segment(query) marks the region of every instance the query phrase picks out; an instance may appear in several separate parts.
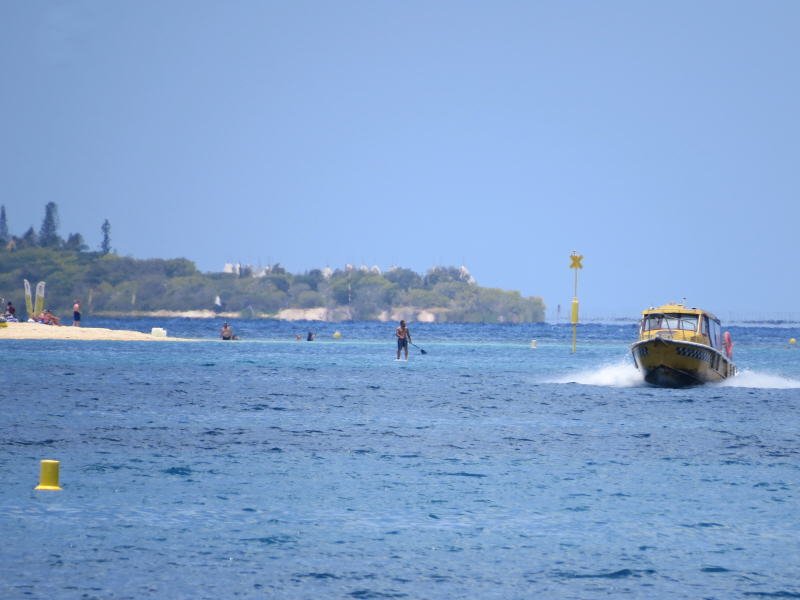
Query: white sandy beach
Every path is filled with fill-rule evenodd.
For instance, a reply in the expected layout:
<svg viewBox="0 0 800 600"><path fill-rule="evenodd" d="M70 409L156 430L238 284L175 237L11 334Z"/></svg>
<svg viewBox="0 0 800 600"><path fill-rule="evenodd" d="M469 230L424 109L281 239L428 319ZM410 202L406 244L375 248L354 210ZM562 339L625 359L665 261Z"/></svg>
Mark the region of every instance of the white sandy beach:
<svg viewBox="0 0 800 600"><path fill-rule="evenodd" d="M7 339L87 340L136 341L195 341L183 338L156 336L147 333L125 330L115 330L103 328L46 325L39 323L7 323L7 327L0 327L0 340Z"/></svg>

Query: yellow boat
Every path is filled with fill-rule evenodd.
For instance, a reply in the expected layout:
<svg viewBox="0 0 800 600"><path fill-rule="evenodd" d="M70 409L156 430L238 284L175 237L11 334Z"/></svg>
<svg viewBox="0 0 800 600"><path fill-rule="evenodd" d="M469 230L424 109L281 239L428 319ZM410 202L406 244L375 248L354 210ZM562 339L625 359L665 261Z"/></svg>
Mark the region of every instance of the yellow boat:
<svg viewBox="0 0 800 600"><path fill-rule="evenodd" d="M717 382L735 375L737 371L732 359L733 343L728 332L723 334L719 319L709 312L695 308L688 308L682 304L668 304L660 307L644 310L640 328L639 341L631 345L631 349L636 366L643 374L646 382L663 387L678 388Z"/></svg>

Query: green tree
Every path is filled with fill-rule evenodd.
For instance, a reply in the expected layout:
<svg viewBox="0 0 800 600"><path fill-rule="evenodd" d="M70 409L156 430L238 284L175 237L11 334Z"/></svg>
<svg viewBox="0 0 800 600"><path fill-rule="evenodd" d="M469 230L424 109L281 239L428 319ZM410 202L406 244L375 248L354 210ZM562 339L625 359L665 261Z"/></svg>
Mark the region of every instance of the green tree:
<svg viewBox="0 0 800 600"><path fill-rule="evenodd" d="M59 224L57 205L53 202L48 202L45 208L45 214L39 234L39 246L50 248L55 248L61 245L62 241L57 232Z"/></svg>
<svg viewBox="0 0 800 600"><path fill-rule="evenodd" d="M293 279L295 284L303 283L307 284L311 290L317 291L320 284L325 280L321 270L317 269L313 269L302 275L295 275Z"/></svg>
<svg viewBox="0 0 800 600"><path fill-rule="evenodd" d="M439 294L431 290L415 289L410 291L409 291L405 297L406 303L411 306L422 308L447 307L450 304L448 298Z"/></svg>
<svg viewBox="0 0 800 600"><path fill-rule="evenodd" d="M3 204L0 208L0 241L4 246L11 239L9 233L7 221L6 210Z"/></svg>
<svg viewBox="0 0 800 600"><path fill-rule="evenodd" d="M102 254L106 255L111 253L111 246L110 235L111 227L108 219L105 219L101 227L103 237L101 245L101 250Z"/></svg>
<svg viewBox="0 0 800 600"><path fill-rule="evenodd" d="M437 266L428 270L424 280L425 287L430 288L434 287L436 284L444 282L460 281L464 281L465 277L461 270L452 266L445 267Z"/></svg>
<svg viewBox="0 0 800 600"><path fill-rule="evenodd" d="M397 285L400 289L405 290L420 287L422 280L419 274L410 269L397 267L390 270L384 275L385 279Z"/></svg>
<svg viewBox="0 0 800 600"><path fill-rule="evenodd" d="M83 236L79 233L74 233L69 235L66 241L64 242L63 247L65 250L69 250L77 252L85 252L88 248L84 241Z"/></svg>
<svg viewBox="0 0 800 600"><path fill-rule="evenodd" d="M14 238L17 243L17 248L32 248L38 246L38 237L32 225L25 233L21 238Z"/></svg>

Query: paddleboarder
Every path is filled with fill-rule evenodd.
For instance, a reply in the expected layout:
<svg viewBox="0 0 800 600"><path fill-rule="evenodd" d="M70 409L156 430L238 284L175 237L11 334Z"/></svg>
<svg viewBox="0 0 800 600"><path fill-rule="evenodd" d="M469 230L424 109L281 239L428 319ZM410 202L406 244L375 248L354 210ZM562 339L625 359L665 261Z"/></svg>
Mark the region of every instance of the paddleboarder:
<svg viewBox="0 0 800 600"><path fill-rule="evenodd" d="M397 360L400 360L401 350L404 350L405 360L408 360L408 345L411 340L411 336L410 331L406 325L405 321L401 319L399 327L396 328L397 346Z"/></svg>

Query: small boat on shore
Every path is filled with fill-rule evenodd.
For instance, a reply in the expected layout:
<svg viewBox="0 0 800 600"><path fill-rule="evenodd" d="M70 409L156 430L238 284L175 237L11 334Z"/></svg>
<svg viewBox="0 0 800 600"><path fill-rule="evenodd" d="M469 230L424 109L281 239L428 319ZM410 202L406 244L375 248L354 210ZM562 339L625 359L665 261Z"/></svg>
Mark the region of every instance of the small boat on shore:
<svg viewBox="0 0 800 600"><path fill-rule="evenodd" d="M709 312L695 308L688 308L682 304L669 304L644 310L639 333L639 340L630 347L636 367L643 373L646 382L661 387L680 388L718 382L735 375L737 371L732 359L733 343L728 331L723 334L719 319Z"/></svg>

